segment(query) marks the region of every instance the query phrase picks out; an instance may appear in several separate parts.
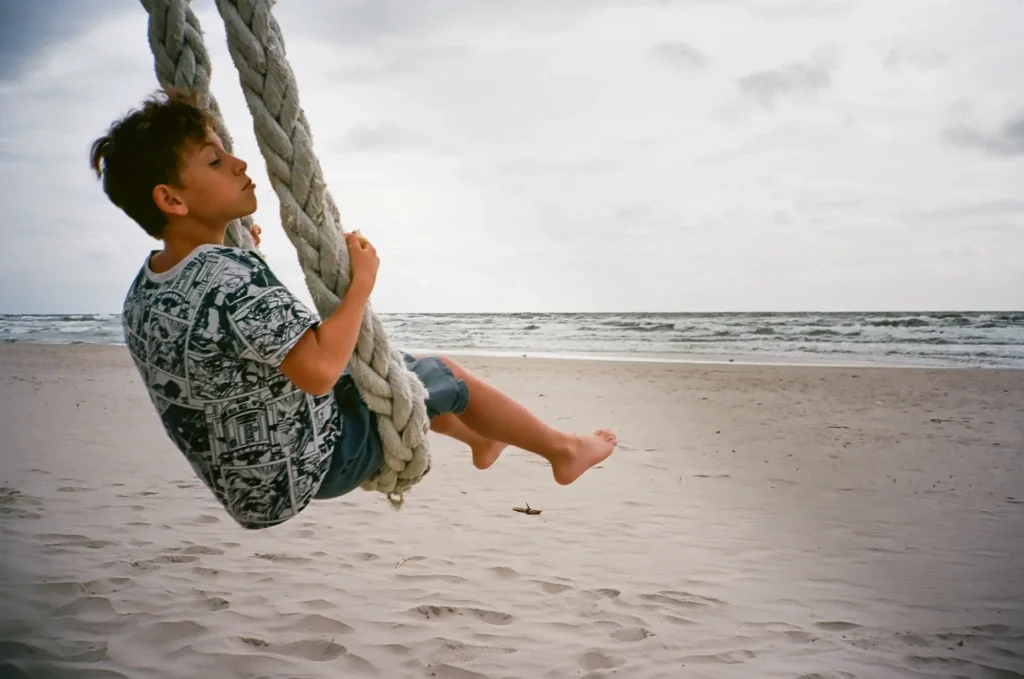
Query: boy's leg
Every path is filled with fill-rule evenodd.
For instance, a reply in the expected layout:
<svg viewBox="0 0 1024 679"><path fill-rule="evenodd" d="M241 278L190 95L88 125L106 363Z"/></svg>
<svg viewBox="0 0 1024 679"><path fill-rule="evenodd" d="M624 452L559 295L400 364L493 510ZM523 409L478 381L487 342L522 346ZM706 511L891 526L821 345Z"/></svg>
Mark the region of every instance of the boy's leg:
<svg viewBox="0 0 1024 679"><path fill-rule="evenodd" d="M550 427L510 397L470 373L450 359L442 357L442 361L451 369L454 375L465 382L469 391L468 407L457 417L460 421L483 438L503 442L540 455L550 462L556 482L563 485L571 483L589 469L611 455L618 441L611 431L602 429L589 436L581 436L562 432Z"/></svg>
<svg viewBox="0 0 1024 679"><path fill-rule="evenodd" d="M508 444L486 438L471 429L466 425L454 414L444 414L434 418L431 422L431 430L454 438L470 446L474 465L479 469L487 469L494 463Z"/></svg>

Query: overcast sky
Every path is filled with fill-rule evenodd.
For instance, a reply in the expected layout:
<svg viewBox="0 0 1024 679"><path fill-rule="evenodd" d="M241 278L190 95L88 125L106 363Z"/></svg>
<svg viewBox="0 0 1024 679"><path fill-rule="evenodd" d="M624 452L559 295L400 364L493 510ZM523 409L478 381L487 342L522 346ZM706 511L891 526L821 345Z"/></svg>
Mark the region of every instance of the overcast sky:
<svg viewBox="0 0 1024 679"><path fill-rule="evenodd" d="M1024 39L1023 0L286 0L275 6L322 166L347 228L360 228L378 247L382 263L373 302L377 311L867 310L1024 308ZM90 141L156 87L145 12L136 0L0 0L0 313L118 312L126 289L155 242L108 201L87 166ZM309 301L294 251L279 226L278 201L271 190L213 0L194 0L214 63L212 86L258 188L264 252L282 280Z"/></svg>

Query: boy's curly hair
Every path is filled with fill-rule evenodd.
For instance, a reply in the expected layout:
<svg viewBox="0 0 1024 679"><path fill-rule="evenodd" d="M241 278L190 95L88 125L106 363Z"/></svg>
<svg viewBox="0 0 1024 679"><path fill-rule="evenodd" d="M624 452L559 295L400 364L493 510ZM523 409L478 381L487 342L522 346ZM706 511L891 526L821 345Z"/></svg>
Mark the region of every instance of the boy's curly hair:
<svg viewBox="0 0 1024 679"><path fill-rule="evenodd" d="M177 89L157 92L146 99L140 107L112 124L105 134L91 144L90 165L103 183L103 188L110 200L143 228L152 237L160 239L167 224L167 216L157 207L152 194L154 187L161 184L180 184L182 152L189 141L203 141L209 132L217 129L216 118L212 112L200 105L197 95Z"/></svg>

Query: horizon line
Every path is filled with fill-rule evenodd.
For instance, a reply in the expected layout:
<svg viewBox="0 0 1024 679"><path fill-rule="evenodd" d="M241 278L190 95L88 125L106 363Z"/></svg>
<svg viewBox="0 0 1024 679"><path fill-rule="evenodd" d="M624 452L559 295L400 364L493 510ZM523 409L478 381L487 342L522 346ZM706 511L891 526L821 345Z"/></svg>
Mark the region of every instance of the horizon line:
<svg viewBox="0 0 1024 679"><path fill-rule="evenodd" d="M601 311L574 310L550 311L526 310L504 311L387 311L375 310L378 315L454 315L519 315L523 314L544 315L585 314L592 315L659 314L690 314L694 315L707 314L868 314L872 313L891 314L947 314L980 313L1015 314L1024 313L1024 309L972 308L959 309L955 308L894 308L890 309L758 309L736 310L623 310ZM63 312L0 312L0 317L11 316L92 316L105 315L118 316L122 315L120 311L109 311L79 312L65 311Z"/></svg>

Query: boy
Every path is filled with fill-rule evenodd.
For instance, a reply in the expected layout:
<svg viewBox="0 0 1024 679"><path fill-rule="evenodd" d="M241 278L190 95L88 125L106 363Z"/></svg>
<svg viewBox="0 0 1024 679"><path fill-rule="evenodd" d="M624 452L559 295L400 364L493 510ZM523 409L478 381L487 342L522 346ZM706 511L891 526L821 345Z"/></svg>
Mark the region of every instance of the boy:
<svg viewBox="0 0 1024 679"><path fill-rule="evenodd" d="M345 234L351 265L351 284L341 304L322 322L282 285L257 253L223 245L228 223L256 212L257 202L245 162L224 151L212 115L185 92L169 92L148 98L141 107L113 124L91 147L91 164L111 201L155 238L163 241L163 249L150 252L126 295L122 316L126 343L167 434L232 518L245 529L267 528L293 518L313 500L342 496L373 476L384 462L375 417L360 397L346 369L380 264L373 245L354 233ZM611 454L617 442L612 432L602 429L587 437L555 431L508 397L446 358L405 356L407 364L426 385L431 429L470 445L475 466L488 469L508 444L534 452L549 460L556 482L567 485Z"/></svg>

